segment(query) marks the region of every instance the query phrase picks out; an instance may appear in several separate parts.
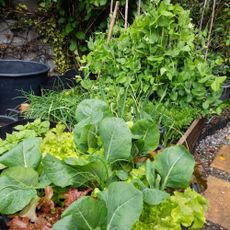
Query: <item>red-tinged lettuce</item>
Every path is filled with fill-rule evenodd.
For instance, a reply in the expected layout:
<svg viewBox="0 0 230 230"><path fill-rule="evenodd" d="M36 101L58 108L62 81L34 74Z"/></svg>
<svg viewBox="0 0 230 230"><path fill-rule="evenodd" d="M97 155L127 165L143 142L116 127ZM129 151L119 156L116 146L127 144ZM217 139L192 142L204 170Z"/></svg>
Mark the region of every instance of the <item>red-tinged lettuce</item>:
<svg viewBox="0 0 230 230"><path fill-rule="evenodd" d="M66 193L65 191L64 198L65 196L64 205L66 207L70 206L73 202L77 200L81 197L87 195L91 190L90 188L83 191L79 191L79 190L75 188L73 188L69 189Z"/></svg>

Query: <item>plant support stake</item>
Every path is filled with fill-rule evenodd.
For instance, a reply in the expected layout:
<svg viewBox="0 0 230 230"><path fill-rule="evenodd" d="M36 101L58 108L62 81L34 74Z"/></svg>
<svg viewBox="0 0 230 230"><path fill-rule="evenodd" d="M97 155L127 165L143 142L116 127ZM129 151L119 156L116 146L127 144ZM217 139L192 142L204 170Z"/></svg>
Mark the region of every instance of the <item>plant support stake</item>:
<svg viewBox="0 0 230 230"><path fill-rule="evenodd" d="M140 15L141 7L141 0L138 0L137 3L137 14Z"/></svg>
<svg viewBox="0 0 230 230"><path fill-rule="evenodd" d="M113 11L113 0L111 0L110 7L110 15L112 15Z"/></svg>
<svg viewBox="0 0 230 230"><path fill-rule="evenodd" d="M115 21L119 7L119 1L116 1L115 7L111 21L110 25L109 30L107 41L107 44L109 42L112 36L113 29L115 22Z"/></svg>
<svg viewBox="0 0 230 230"><path fill-rule="evenodd" d="M203 7L202 12L200 23L198 36L199 36L202 29L204 14L207 2L207 0L205 0L204 3Z"/></svg>
<svg viewBox="0 0 230 230"><path fill-rule="evenodd" d="M205 60L207 59L209 47L211 42L211 36L213 25L215 14L216 0L213 0L213 6L211 20L209 29L207 42L205 56Z"/></svg>
<svg viewBox="0 0 230 230"><path fill-rule="evenodd" d="M129 0L126 0L125 11L125 29L129 28L128 27L128 10L129 4Z"/></svg>

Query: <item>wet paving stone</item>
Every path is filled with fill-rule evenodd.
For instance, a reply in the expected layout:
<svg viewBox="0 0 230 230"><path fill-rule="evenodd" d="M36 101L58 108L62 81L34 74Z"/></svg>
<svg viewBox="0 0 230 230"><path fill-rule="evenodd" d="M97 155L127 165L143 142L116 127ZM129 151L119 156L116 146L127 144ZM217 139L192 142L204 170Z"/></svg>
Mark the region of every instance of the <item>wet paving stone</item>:
<svg viewBox="0 0 230 230"><path fill-rule="evenodd" d="M230 173L230 145L222 145L215 158L211 165L211 167L213 167L229 173Z"/></svg>
<svg viewBox="0 0 230 230"><path fill-rule="evenodd" d="M208 220L219 225L224 227L226 229L230 229L230 183L224 180L219 179L209 175L208 180L208 187L206 191L204 192L204 196L208 199L209 205L209 209L206 216L207 220Z"/></svg>

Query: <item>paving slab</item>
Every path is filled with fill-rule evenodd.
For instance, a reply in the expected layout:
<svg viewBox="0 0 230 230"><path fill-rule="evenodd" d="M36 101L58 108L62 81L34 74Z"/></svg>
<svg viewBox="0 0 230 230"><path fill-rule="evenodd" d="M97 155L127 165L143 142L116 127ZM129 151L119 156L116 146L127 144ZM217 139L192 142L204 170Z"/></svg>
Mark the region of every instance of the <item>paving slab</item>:
<svg viewBox="0 0 230 230"><path fill-rule="evenodd" d="M230 173L230 145L222 145L216 157L213 162L212 161L211 167L217 168L226 172Z"/></svg>
<svg viewBox="0 0 230 230"><path fill-rule="evenodd" d="M204 196L208 199L209 205L209 209L206 215L206 219L212 222L220 225L227 229L230 229L230 183L226 181L216 178L212 176L209 176L207 180L208 184L208 189L204 192Z"/></svg>

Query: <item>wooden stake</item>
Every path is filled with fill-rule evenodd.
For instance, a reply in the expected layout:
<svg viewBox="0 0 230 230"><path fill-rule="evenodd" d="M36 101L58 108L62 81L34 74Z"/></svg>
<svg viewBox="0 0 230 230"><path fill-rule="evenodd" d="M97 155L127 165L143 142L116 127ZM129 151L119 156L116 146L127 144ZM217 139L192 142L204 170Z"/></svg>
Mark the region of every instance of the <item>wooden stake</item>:
<svg viewBox="0 0 230 230"><path fill-rule="evenodd" d="M113 11L113 0L111 0L110 7L110 15L112 15Z"/></svg>
<svg viewBox="0 0 230 230"><path fill-rule="evenodd" d="M141 7L141 0L138 0L137 5L137 14L140 15Z"/></svg>
<svg viewBox="0 0 230 230"><path fill-rule="evenodd" d="M112 18L110 23L108 36L107 40L107 44L109 42L112 36L113 29L115 22L117 14L119 7L119 1L116 1L116 2Z"/></svg>
<svg viewBox="0 0 230 230"><path fill-rule="evenodd" d="M129 4L129 0L126 0L125 11L125 26L124 26L126 30L128 27L128 10Z"/></svg>
<svg viewBox="0 0 230 230"><path fill-rule="evenodd" d="M205 9L207 4L207 0L204 0L204 5L203 6L201 18L200 23L198 36L198 38L202 29L203 22Z"/></svg>
<svg viewBox="0 0 230 230"><path fill-rule="evenodd" d="M211 36L213 25L215 14L216 0L213 0L213 6L211 20L209 29L207 42L205 55L205 59L207 59L209 47L211 42Z"/></svg>

